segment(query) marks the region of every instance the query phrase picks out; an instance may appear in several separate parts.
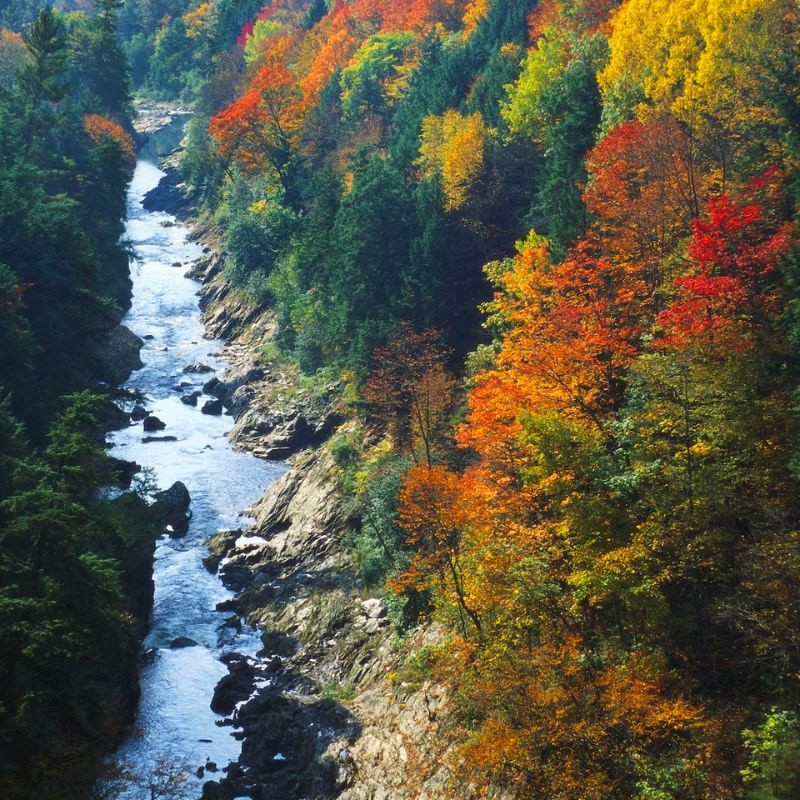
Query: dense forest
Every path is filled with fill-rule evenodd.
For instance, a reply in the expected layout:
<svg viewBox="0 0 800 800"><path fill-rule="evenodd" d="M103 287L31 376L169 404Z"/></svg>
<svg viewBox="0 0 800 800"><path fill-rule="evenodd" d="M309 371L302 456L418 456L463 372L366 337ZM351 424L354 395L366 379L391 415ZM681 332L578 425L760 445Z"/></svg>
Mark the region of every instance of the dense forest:
<svg viewBox="0 0 800 800"><path fill-rule="evenodd" d="M75 393L57 418L57 396L82 388L90 372L72 345L118 319L126 288L118 222L129 163L127 57L133 89L144 97L185 101L194 108L181 165L199 214L224 240L226 279L253 302L274 309L279 330L269 357L297 364L312 384L340 380L356 427L330 444L359 521L348 536L368 587L386 591L399 637L432 619L445 626L447 640L416 655L416 669L446 684L453 701L454 773L485 796L577 800L792 800L800 795L800 371L800 10L794 0L272 0L98 0L95 8L26 17L26 3L0 14L0 22L25 31L0 33L0 383L4 388L0 485L3 548L0 558L0 741L19 743L39 775L76 756L63 740L77 730L91 743L115 718L116 687L135 647L110 549L126 546L111 505L94 500L102 458L88 432L95 400Z"/></svg>
<svg viewBox="0 0 800 800"><path fill-rule="evenodd" d="M294 360L312 377L343 376L354 412L365 414L364 433L334 442L344 485L360 503L362 523L351 535L366 580L395 592L395 618L402 629L432 615L447 624L451 638L419 660L452 689L461 746L457 770L467 780L525 798L794 798L800 793L798 468L797 173L800 154L800 14L792 0L678 3L637 0L414 0L242 3L218 0L169 9L155 35L134 34L134 77L144 88L162 86L196 105L183 167L202 209L224 232L229 280L278 315L278 356Z"/></svg>
<svg viewBox="0 0 800 800"><path fill-rule="evenodd" d="M103 343L118 323L129 300L128 254L120 239L134 146L130 131L130 90L124 56L116 36L116 1L98 0L96 14L42 12L11 4L0 19L23 28L0 30L0 793L5 798L79 797L92 778L99 757L124 730L137 699L136 678L139 638L146 623L149 574L153 535L145 501L134 493L113 501L98 492L118 479L103 447L103 431L113 407L101 387L120 380L117 365L104 354Z"/></svg>

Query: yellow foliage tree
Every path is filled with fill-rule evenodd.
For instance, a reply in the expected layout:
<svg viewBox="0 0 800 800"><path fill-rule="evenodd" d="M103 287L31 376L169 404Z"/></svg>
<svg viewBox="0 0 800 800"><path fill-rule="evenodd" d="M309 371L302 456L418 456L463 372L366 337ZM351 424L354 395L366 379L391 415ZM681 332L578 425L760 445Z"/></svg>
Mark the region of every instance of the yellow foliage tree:
<svg viewBox="0 0 800 800"><path fill-rule="evenodd" d="M209 0L202 3L196 8L186 13L183 17L187 37L191 39L195 39L205 35L209 32L213 23L215 7L214 3Z"/></svg>
<svg viewBox="0 0 800 800"><path fill-rule="evenodd" d="M425 175L441 174L446 211L458 210L467 202L472 186L483 170L485 157L486 128L480 111L466 116L454 110L449 110L441 116L429 116L423 122L419 163Z"/></svg>
<svg viewBox="0 0 800 800"><path fill-rule="evenodd" d="M746 149L747 139L778 143L787 124L782 111L788 93L792 106L800 97L796 82L784 80L787 74L795 74L800 62L800 9L794 0L627 0L613 19L608 65L597 75L605 101L606 124L615 124L634 114L641 119L653 113L669 112L694 131L718 143L725 142L724 150ZM779 146L773 144L769 159L779 156ZM726 168L727 151L718 155Z"/></svg>

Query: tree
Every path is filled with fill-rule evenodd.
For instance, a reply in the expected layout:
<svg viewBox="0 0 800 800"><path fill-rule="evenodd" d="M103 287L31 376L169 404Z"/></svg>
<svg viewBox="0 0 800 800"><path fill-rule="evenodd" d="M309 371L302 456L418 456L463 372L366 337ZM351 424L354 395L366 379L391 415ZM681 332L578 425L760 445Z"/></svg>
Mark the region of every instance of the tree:
<svg viewBox="0 0 800 800"><path fill-rule="evenodd" d="M391 427L400 442L410 446L415 463L432 466L443 443L447 442L447 425L454 402L454 382L447 372L448 348L444 345L442 333L435 330L415 331L409 323L403 323L388 344L376 350L372 357L372 368L364 385L364 398L381 422Z"/></svg>
<svg viewBox="0 0 800 800"><path fill-rule="evenodd" d="M293 133L295 122L291 115L295 97L293 79L286 67L266 65L257 74L246 93L229 107L212 118L209 129L213 137L218 141L221 157L229 159L234 158L247 169L255 171L266 166L270 168L288 196L294 194L294 188L289 179L291 169Z"/></svg>
<svg viewBox="0 0 800 800"><path fill-rule="evenodd" d="M485 160L484 150L487 133L480 113L464 116L452 110L439 117L431 116L423 120L419 162L426 176L437 172L441 173L445 210L456 211L466 204L473 186L483 171Z"/></svg>
<svg viewBox="0 0 800 800"><path fill-rule="evenodd" d="M62 24L52 9L44 9L23 37L31 57L31 62L24 65L20 73L20 85L32 109L36 110L43 101L57 103L66 96L67 86L63 79L67 58L65 32Z"/></svg>

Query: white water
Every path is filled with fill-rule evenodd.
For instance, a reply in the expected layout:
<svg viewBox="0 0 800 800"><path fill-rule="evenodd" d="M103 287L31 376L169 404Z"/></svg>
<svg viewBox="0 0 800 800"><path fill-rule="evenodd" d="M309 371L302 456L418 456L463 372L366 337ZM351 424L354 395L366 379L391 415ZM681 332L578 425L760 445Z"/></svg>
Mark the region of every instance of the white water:
<svg viewBox="0 0 800 800"><path fill-rule="evenodd" d="M143 368L132 375L126 387L140 390L148 399L146 407L168 426L154 436L175 435L179 441L142 443L143 432L141 422L113 435L113 455L151 468L160 489L180 480L189 488L193 516L187 537L175 541L165 537L158 542L154 572L155 602L146 648L157 651L140 675L142 695L134 732L121 746L115 758L145 778L159 762L168 761L192 774L185 794L198 797L200 782L193 777L196 769L210 759L222 767L238 757L241 745L232 737L233 728L215 725L220 718L209 707L216 682L228 671L218 658L229 651L253 654L260 644L254 631L235 632L221 627L228 614L214 611L216 603L232 596L201 564L207 537L215 532L247 524L238 513L256 500L284 468L233 450L225 437L232 425L231 416L204 416L200 410L207 397L201 397L197 408L182 404L174 387L184 380L198 389L226 364L220 342L203 338L196 282L183 276L187 267L175 268L172 263L187 264L201 255L200 247L187 241L188 229L168 214L143 210L142 198L164 175L151 161L140 159L129 191L127 235L141 260L132 264L133 305L124 323L141 337L150 336L142 352ZM183 366L200 361L214 368L215 372L197 375L182 373ZM198 648L170 649L170 642L181 635L199 642ZM149 798L150 794L140 786L122 794L127 798Z"/></svg>

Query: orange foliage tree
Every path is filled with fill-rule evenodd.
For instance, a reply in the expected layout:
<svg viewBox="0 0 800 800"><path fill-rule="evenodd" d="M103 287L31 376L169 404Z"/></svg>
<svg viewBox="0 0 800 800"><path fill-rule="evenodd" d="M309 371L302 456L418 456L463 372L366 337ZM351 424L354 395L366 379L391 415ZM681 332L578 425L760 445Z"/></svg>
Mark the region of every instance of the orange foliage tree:
<svg viewBox="0 0 800 800"><path fill-rule="evenodd" d="M135 145L132 138L119 123L96 114L89 114L84 117L84 131L95 144L99 144L108 138L119 147L120 151L127 159L131 160L135 159Z"/></svg>
<svg viewBox="0 0 800 800"><path fill-rule="evenodd" d="M288 172L292 154L293 135L297 122L292 113L296 98L292 76L286 66L266 64L258 73L250 84L248 91L231 105L212 118L209 129L218 144L219 151L225 159L235 158L246 169L256 171L269 166L284 186L288 190Z"/></svg>

